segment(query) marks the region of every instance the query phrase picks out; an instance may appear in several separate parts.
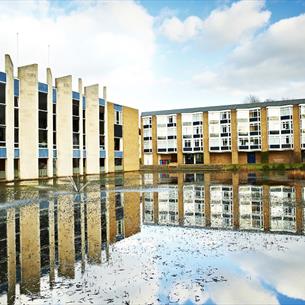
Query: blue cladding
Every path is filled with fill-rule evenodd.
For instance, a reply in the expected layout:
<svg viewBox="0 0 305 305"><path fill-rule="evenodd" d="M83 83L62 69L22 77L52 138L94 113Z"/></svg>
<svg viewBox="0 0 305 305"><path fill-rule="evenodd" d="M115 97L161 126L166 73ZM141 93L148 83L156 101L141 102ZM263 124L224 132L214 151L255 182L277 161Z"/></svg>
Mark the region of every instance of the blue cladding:
<svg viewBox="0 0 305 305"><path fill-rule="evenodd" d="M38 90L39 92L48 93L48 85L40 82L38 84Z"/></svg>
<svg viewBox="0 0 305 305"><path fill-rule="evenodd" d="M114 104L114 109L118 111L122 111L122 106L120 105Z"/></svg>
<svg viewBox="0 0 305 305"><path fill-rule="evenodd" d="M121 151L115 151L115 158L123 158L123 152Z"/></svg>
<svg viewBox="0 0 305 305"><path fill-rule="evenodd" d="M56 99L57 93L56 88L53 88L52 93L53 104L57 104L56 103L57 97Z"/></svg>
<svg viewBox="0 0 305 305"><path fill-rule="evenodd" d="M83 109L86 109L86 99L84 95L83 98Z"/></svg>
<svg viewBox="0 0 305 305"><path fill-rule="evenodd" d="M48 158L48 149L44 148L40 148L39 151L39 158Z"/></svg>
<svg viewBox="0 0 305 305"><path fill-rule="evenodd" d="M2 147L0 149L0 157L1 159L5 159L7 155L7 153L6 148Z"/></svg>
<svg viewBox="0 0 305 305"><path fill-rule="evenodd" d="M55 149L53 149L53 158L56 159L57 157L57 150Z"/></svg>
<svg viewBox="0 0 305 305"><path fill-rule="evenodd" d="M78 92L72 91L72 99L76 100L80 100L80 94Z"/></svg>
<svg viewBox="0 0 305 305"><path fill-rule="evenodd" d="M106 158L106 155L105 150L100 150L100 158Z"/></svg>
<svg viewBox="0 0 305 305"><path fill-rule="evenodd" d="M99 106L105 106L105 100L101 98L99 98Z"/></svg>
<svg viewBox="0 0 305 305"><path fill-rule="evenodd" d="M6 83L6 73L2 72L0 72L0 82L2 82Z"/></svg>
<svg viewBox="0 0 305 305"><path fill-rule="evenodd" d="M15 159L19 159L20 155L20 149L19 148L15 148L14 151L14 157Z"/></svg>
<svg viewBox="0 0 305 305"><path fill-rule="evenodd" d="M19 79L14 79L14 95L15 97L19 97L20 84Z"/></svg>
<svg viewBox="0 0 305 305"><path fill-rule="evenodd" d="M80 158L80 150L78 149L74 149L73 152L73 158Z"/></svg>

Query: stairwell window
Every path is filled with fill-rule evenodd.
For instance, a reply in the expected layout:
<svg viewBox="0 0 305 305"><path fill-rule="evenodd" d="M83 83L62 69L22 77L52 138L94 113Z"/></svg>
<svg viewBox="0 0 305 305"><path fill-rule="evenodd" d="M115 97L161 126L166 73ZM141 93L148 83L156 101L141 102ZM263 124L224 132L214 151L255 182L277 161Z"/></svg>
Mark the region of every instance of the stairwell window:
<svg viewBox="0 0 305 305"><path fill-rule="evenodd" d="M118 125L122 125L122 111L115 110L115 124Z"/></svg>

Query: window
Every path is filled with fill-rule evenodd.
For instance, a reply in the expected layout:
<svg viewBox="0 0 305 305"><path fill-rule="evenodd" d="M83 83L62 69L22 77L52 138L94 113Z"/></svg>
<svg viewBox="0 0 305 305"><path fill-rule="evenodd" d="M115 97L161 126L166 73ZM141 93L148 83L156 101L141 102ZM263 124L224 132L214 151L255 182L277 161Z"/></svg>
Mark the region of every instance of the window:
<svg viewBox="0 0 305 305"><path fill-rule="evenodd" d="M39 100L38 104L39 108L38 110L39 138L39 148L47 148L48 144L48 132L47 127L48 129L47 118L48 114L47 101L47 94L45 93L39 92L39 97L38 95Z"/></svg>
<svg viewBox="0 0 305 305"><path fill-rule="evenodd" d="M100 149L104 150L105 148L105 133L104 126L105 128L104 113L105 109L104 106L99 106L99 141Z"/></svg>
<svg viewBox="0 0 305 305"><path fill-rule="evenodd" d="M121 138L114 138L114 149L115 151L119 151L123 150L121 148Z"/></svg>
<svg viewBox="0 0 305 305"><path fill-rule="evenodd" d="M186 148L190 148L191 146L191 140L184 140L184 147Z"/></svg>
<svg viewBox="0 0 305 305"><path fill-rule="evenodd" d="M122 112L117 110L115 110L115 124L120 125L122 125Z"/></svg>
<svg viewBox="0 0 305 305"><path fill-rule="evenodd" d="M72 118L73 122L73 149L80 149L80 112L79 101L77 100L72 100L73 108Z"/></svg>

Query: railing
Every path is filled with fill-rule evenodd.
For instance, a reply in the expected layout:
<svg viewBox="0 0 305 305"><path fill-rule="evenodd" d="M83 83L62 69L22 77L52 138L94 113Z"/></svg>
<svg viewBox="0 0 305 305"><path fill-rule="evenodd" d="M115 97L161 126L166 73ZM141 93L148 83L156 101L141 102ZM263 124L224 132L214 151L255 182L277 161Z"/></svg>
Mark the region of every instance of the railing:
<svg viewBox="0 0 305 305"><path fill-rule="evenodd" d="M39 177L47 177L47 169L39 169Z"/></svg>

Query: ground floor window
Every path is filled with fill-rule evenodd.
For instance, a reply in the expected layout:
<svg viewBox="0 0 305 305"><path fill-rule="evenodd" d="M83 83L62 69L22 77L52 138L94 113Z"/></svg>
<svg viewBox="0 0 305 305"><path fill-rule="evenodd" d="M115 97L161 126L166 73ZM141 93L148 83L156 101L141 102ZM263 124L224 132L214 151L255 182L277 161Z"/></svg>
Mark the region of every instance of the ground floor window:
<svg viewBox="0 0 305 305"><path fill-rule="evenodd" d="M203 164L203 153L198 153L194 154L184 154L184 163L187 164Z"/></svg>
<svg viewBox="0 0 305 305"><path fill-rule="evenodd" d="M80 173L79 168L80 160L77 158L73 158L73 174L78 174Z"/></svg>
<svg viewBox="0 0 305 305"><path fill-rule="evenodd" d="M40 158L42 159L38 159L38 165L39 173L39 177L47 177L47 165L48 159Z"/></svg>
<svg viewBox="0 0 305 305"><path fill-rule="evenodd" d="M5 159L0 159L0 179L5 179Z"/></svg>
<svg viewBox="0 0 305 305"><path fill-rule="evenodd" d="M83 158L83 173L86 174L86 158Z"/></svg>
<svg viewBox="0 0 305 305"><path fill-rule="evenodd" d="M115 170L123 170L123 159L121 158L115 158Z"/></svg>
<svg viewBox="0 0 305 305"><path fill-rule="evenodd" d="M14 159L14 178L19 178L19 159Z"/></svg>
<svg viewBox="0 0 305 305"><path fill-rule="evenodd" d="M104 172L105 170L105 158L100 158L100 162L99 160L100 164L100 172Z"/></svg>

